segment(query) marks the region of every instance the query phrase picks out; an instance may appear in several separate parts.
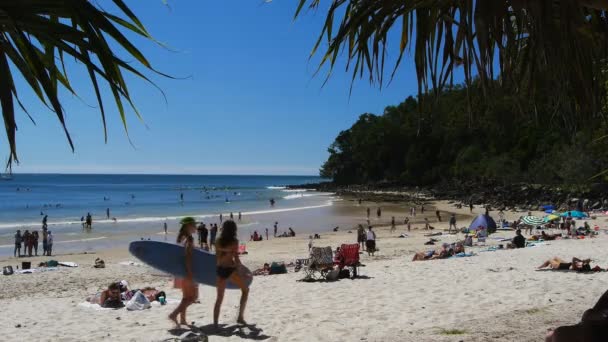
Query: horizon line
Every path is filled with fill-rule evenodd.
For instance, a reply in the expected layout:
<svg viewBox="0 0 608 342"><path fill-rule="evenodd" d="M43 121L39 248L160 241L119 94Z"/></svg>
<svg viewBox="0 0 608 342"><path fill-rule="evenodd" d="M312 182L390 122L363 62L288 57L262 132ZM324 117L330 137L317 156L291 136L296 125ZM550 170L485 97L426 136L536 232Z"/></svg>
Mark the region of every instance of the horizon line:
<svg viewBox="0 0 608 342"><path fill-rule="evenodd" d="M106 173L84 172L71 172L12 172L11 175L121 175L144 176L150 176L154 175L163 176L240 176L245 177L249 176L272 177L314 177L323 178L319 175L309 174L240 174L200 173L191 173L193 174L185 173L142 173L138 172L130 173Z"/></svg>

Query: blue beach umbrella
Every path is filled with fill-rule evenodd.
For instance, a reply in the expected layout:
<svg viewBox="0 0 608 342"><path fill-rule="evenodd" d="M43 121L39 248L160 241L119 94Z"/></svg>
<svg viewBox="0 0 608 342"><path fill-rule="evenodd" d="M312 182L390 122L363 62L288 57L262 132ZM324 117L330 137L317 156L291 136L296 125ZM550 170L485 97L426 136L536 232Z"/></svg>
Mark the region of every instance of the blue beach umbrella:
<svg viewBox="0 0 608 342"><path fill-rule="evenodd" d="M497 226L494 220L491 216L483 214L480 214L472 221L469 227L469 231L477 230L480 226L483 227L488 230L489 233L495 232L497 227Z"/></svg>
<svg viewBox="0 0 608 342"><path fill-rule="evenodd" d="M587 218L588 216L586 213L578 211L567 211L563 213L559 216L565 217L569 217L568 216L575 218Z"/></svg>

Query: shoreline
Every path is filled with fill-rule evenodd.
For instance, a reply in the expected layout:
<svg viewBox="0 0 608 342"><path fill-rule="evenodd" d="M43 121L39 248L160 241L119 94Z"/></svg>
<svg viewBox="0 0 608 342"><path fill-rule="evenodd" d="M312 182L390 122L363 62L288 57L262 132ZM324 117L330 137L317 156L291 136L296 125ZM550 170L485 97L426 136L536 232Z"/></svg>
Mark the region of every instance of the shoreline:
<svg viewBox="0 0 608 342"><path fill-rule="evenodd" d="M200 285L200 303L189 308L189 315L197 331L209 335L210 341L238 341L265 336L268 341L329 341L363 339L367 341L438 341L442 342L473 341L541 341L547 329L578 322L583 311L592 306L605 289L608 273L583 274L572 272L537 271L535 267L550 257L592 257L593 264L608 267L608 235L602 233L596 239L551 241L538 247L513 250L485 251L500 241L488 238L487 244L467 249L477 255L471 257L415 262L410 261L415 252L439 248L441 243L461 240L464 234L440 235L436 246L423 245L429 239L423 223L426 216L439 233L448 227L448 221L437 222L434 210L439 210L446 219L452 211L457 215L457 227L467 226L472 218L486 209L477 205L471 214L468 208L457 209L450 201L433 201L424 214L415 216L410 233L403 224L398 224L396 233L390 233L390 218L394 215L401 223L411 204L365 202L358 206L356 198L344 198L326 212L324 219L333 220L332 215L343 218L353 225L343 224L338 232L324 232L314 245L336 247L343 243L355 243L356 235L352 228L366 220L366 208L383 207L382 218L370 218L378 236L378 251L374 257L361 253L360 278L328 282L301 282L305 272L294 272L290 266L287 274L254 277L246 317L258 330L243 328L240 334L219 334L209 329L216 288ZM110 339L118 341L161 341L176 337L166 317L181 297L181 291L172 288L172 278L139 263L123 247L82 254L56 255L52 259L79 263L79 268L61 268L55 271L4 277L0 293L0 305L11 313L0 333L9 336L16 334L27 340L36 340L44 333L45 338L72 341ZM169 304L138 312L97 310L81 305L85 297L122 278L134 287L153 286L166 291ZM267 262L278 261L289 263L308 255L308 235L299 232L295 238L281 238L247 243L248 254L241 256L242 262L252 270ZM232 327L238 306L239 292L227 291L226 305L220 321ZM106 269L93 269L94 258L105 259ZM581 287L585 283L585 289L572 298L565 289ZM494 237L512 238L514 231L499 231ZM593 221L605 229L608 225L607 216ZM0 266L14 264L16 259L0 259ZM509 221L521 213L508 211L504 214ZM34 264L50 258L39 257L30 261ZM69 324L78 318L79 325ZM490 320L497 323L479 325ZM112 326L112 332L101 328ZM406 238L397 237L403 233L407 234Z"/></svg>

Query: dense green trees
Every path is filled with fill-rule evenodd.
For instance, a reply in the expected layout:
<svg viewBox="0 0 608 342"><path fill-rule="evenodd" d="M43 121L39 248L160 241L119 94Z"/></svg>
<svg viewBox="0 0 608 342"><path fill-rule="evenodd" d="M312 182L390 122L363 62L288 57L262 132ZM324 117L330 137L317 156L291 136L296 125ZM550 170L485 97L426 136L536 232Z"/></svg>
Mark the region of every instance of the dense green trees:
<svg viewBox="0 0 608 342"><path fill-rule="evenodd" d="M608 157L604 142L596 140L608 133L608 128L604 120L592 121L564 122L562 113L557 113L556 108L564 109L551 97L551 88L547 86L545 96L536 96L534 100L499 92L489 101L482 99L483 93L475 83L470 89L474 121L470 122L466 88L460 86L448 89L438 101L425 101L421 107L413 96L398 105L386 107L382 115L364 114L348 129L341 132L329 148L330 156L321 169L321 175L332 179L339 184L365 183L386 181L412 185L429 184L448 179L475 180L489 180L503 182L522 181L540 183L575 183L586 182L606 168Z"/></svg>

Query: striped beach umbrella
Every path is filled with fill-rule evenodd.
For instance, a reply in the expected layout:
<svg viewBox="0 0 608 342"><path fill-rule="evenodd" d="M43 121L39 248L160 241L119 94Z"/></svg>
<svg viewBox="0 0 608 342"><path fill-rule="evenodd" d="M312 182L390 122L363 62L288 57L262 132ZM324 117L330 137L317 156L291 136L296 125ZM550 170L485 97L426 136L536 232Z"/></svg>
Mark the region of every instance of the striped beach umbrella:
<svg viewBox="0 0 608 342"><path fill-rule="evenodd" d="M544 223L543 219L535 216L526 216L522 218L522 222L525 224L535 226L543 225Z"/></svg>

